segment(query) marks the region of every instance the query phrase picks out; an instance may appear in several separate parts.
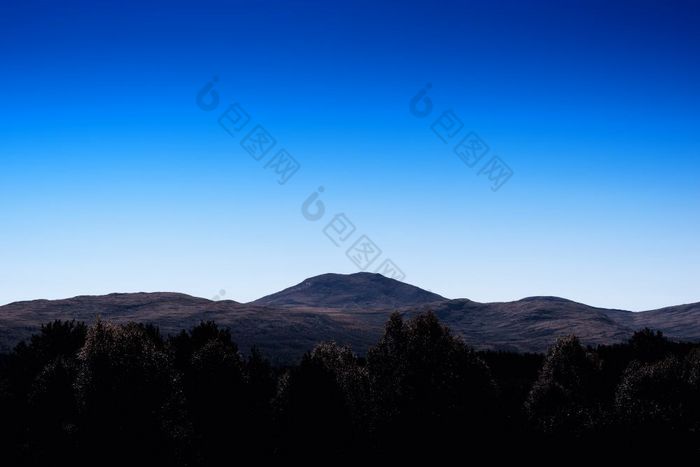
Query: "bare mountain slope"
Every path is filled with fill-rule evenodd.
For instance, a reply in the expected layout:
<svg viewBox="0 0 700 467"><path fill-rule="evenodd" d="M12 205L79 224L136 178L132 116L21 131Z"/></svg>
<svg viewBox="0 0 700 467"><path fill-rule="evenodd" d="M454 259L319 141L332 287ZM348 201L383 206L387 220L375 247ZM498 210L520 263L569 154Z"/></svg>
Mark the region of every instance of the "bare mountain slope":
<svg viewBox="0 0 700 467"><path fill-rule="evenodd" d="M689 304L667 307L659 309L641 312L634 312L619 310L603 310L609 317L619 323L635 330L645 328L649 328L661 331L666 335L679 339L694 341L700 340L700 303Z"/></svg>
<svg viewBox="0 0 700 467"><path fill-rule="evenodd" d="M388 278L380 274L366 273L359 273L347 275L329 273L309 278L298 284L281 291L256 300L251 304L271 306L317 308L350 309L368 310L395 309L407 306L414 306L447 300L444 297L408 284Z"/></svg>
<svg viewBox="0 0 700 467"><path fill-rule="evenodd" d="M633 332L632 328L614 321L602 310L557 297L530 297L513 302L479 303L464 299L453 300L435 305L432 309L442 322L476 346L509 350L539 352L545 350L557 337L573 334L577 335L583 342L594 345L622 341L629 337ZM411 314L421 311L426 311L426 307L410 310Z"/></svg>
<svg viewBox="0 0 700 467"><path fill-rule="evenodd" d="M14 303L0 307L0 350L7 350L39 329L41 324L57 319L75 319L91 323L98 317L119 322L131 321L157 324L166 335L191 327L203 320L211 320L228 327L244 351L255 344L274 359L285 361L297 358L319 341L332 340L352 345L361 354L380 337L389 314L395 310L409 316L432 309L443 322L475 347L544 352L560 335L575 334L588 344L614 343L627 339L635 330L647 327L663 331L669 337L681 340L700 341L700 304L690 304L637 313L597 308L556 297L532 297L512 302L480 303L464 299L450 300L428 291L375 274L359 273L350 275L326 274L308 279L297 285L252 302L214 301L173 293L112 294L103 296L82 296L64 300L39 300Z"/></svg>
<svg viewBox="0 0 700 467"><path fill-rule="evenodd" d="M343 317L327 312L316 312L242 304L230 300L214 301L173 293L137 293L133 294L113 294L102 296L84 296L63 300L39 300L14 303L0 307L0 351L8 351L15 345L37 331L41 325L56 319L94 322L98 317L118 323L132 322L157 324L164 334L173 334L192 327L203 321L213 320L222 326L229 327L236 342L246 351L253 345L257 345L267 354L276 360L295 360L321 340L334 340L347 343L358 349L365 348L369 337L378 333L368 333L366 328L346 321ZM379 330L385 315L377 319Z"/></svg>

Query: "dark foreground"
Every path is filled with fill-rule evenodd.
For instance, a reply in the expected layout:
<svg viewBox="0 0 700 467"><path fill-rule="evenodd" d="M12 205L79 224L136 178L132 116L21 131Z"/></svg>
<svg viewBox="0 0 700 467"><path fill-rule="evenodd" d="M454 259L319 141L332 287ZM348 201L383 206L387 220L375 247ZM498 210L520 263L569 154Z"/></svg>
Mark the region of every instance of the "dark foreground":
<svg viewBox="0 0 700 467"><path fill-rule="evenodd" d="M585 349L574 336L557 341L546 355L473 351L428 313L406 322L396 313L387 324L384 335L363 359L334 343L324 343L311 350L296 367L274 367L257 352L242 356L228 331L208 322L166 340L155 327L136 324L118 325L100 322L90 327L74 322L56 322L43 326L41 332L0 358L0 462L4 465L145 465L192 466L233 465L248 460L318 460L335 463L372 458L400 459L452 455L467 460L484 453L491 459L515 455L541 458L576 453L634 456L673 453L697 453L700 441L700 345L671 342L647 329L638 333L626 344Z"/></svg>

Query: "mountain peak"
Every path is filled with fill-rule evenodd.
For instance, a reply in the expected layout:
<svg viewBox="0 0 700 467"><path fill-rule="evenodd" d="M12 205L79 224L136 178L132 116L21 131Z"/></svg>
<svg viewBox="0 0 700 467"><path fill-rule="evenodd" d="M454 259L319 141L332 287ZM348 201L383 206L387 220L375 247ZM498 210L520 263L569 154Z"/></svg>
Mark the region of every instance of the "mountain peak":
<svg viewBox="0 0 700 467"><path fill-rule="evenodd" d="M352 274L346 274L328 273L308 278L296 285L274 294L269 295L252 302L257 305L291 307L324 307L338 309L363 308L397 308L424 304L447 300L439 295L376 273L360 272Z"/></svg>

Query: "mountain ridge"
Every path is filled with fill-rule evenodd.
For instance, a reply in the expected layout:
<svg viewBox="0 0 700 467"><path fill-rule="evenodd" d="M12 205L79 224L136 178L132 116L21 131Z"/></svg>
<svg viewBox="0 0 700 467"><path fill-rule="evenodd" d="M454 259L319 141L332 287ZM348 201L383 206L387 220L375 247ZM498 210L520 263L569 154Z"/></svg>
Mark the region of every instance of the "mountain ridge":
<svg viewBox="0 0 700 467"><path fill-rule="evenodd" d="M0 307L0 350L6 351L38 330L41 324L57 319L93 322L98 316L117 322L131 321L157 324L165 334L172 334L210 319L230 328L234 337L244 350L255 344L279 361L295 359L321 341L331 340L350 345L360 354L377 341L391 312L397 311L407 316L430 310L469 344L477 347L542 353L561 335L576 334L587 345L607 344L624 341L636 330L646 327L662 331L672 339L700 341L700 303L692 303L639 312L595 307L556 296L533 296L510 302L476 302L465 298L449 299L429 291L376 274L360 273L346 275L330 273L312 277L280 291L246 303L229 300L216 301L174 292L113 293L105 295L84 295L58 300L35 300L15 302Z"/></svg>
<svg viewBox="0 0 700 467"><path fill-rule="evenodd" d="M385 308L396 308L408 305L418 305L447 299L439 295L376 273L368 273L362 272L348 275L328 273L308 278L295 285L253 301L248 304L281 306L285 307L300 306L345 308L349 307L356 308L364 305Z"/></svg>

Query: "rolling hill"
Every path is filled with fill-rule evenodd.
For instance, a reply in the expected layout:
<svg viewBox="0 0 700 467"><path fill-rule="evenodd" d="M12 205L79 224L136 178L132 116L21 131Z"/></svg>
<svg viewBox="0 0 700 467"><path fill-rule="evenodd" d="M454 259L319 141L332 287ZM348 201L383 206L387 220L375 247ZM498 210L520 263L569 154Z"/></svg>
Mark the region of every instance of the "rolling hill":
<svg viewBox="0 0 700 467"><path fill-rule="evenodd" d="M700 341L700 303L677 306L642 312L598 308L556 297L531 297L512 302L480 303L465 299L448 299L422 289L376 274L358 273L349 275L325 274L307 279L292 287L248 303L241 303L230 300L214 301L176 293L142 293L83 296L62 300L38 300L13 303L0 307L0 350L6 351L38 330L41 324L57 319L74 319L91 323L98 318L120 322L132 321L157 324L165 334L171 334L190 327L204 320L212 320L229 327L243 351L255 344L275 360L286 361L298 358L319 341L332 340L351 345L360 354L376 342L390 313L395 310L409 316L428 310L434 311L443 322L474 347L537 352L545 351L558 336L576 334L585 343L596 345L624 341L636 330L646 327L660 330L669 337L680 340Z"/></svg>
<svg viewBox="0 0 700 467"><path fill-rule="evenodd" d="M347 275L329 273L309 278L294 286L251 302L257 305L303 308L355 309L361 311L396 309L409 306L418 306L448 300L440 295L386 277L380 274L362 273Z"/></svg>

